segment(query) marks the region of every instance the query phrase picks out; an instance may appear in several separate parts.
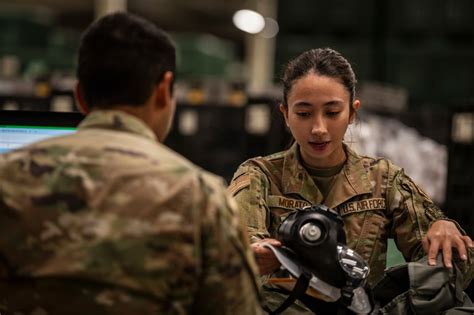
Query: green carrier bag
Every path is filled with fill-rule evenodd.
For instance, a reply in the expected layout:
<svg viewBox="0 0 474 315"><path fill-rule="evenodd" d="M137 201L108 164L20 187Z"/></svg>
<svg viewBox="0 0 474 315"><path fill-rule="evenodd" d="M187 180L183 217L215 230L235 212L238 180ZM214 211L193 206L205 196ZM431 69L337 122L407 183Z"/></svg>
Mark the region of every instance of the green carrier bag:
<svg viewBox="0 0 474 315"><path fill-rule="evenodd" d="M450 269L444 267L441 255L437 256L437 266L431 266L428 265L426 256L415 262L410 262L405 264L392 267L386 270L384 278L375 285L372 292L375 302L375 306L371 314L376 315L380 314L395 315L408 315L412 314L429 315L441 314L452 315L461 315L474 314L474 305L468 296L462 289L462 276L457 267Z"/></svg>

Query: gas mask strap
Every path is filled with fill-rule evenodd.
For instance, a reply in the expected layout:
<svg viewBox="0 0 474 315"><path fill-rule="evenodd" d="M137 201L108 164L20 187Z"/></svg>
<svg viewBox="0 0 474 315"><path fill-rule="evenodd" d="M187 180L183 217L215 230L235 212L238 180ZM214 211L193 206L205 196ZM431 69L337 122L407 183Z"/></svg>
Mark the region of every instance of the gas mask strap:
<svg viewBox="0 0 474 315"><path fill-rule="evenodd" d="M265 311L267 311L271 315L275 314L279 314L285 310L295 302L299 298L304 295L309 286L309 283L312 277L312 274L303 268L302 273L297 280L293 289L290 293L286 299L276 310L272 311L267 307L264 307Z"/></svg>
<svg viewBox="0 0 474 315"><path fill-rule="evenodd" d="M347 281L345 287L344 285L341 289L341 296L339 305L337 315L344 315L348 313L348 309L347 308L351 306L353 295L354 297L354 291L355 287L351 285L350 281Z"/></svg>

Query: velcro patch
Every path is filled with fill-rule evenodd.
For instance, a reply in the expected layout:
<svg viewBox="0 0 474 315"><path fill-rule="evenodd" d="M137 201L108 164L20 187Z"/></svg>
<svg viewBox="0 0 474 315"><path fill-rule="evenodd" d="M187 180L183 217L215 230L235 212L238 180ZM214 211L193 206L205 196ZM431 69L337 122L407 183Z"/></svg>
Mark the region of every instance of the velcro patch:
<svg viewBox="0 0 474 315"><path fill-rule="evenodd" d="M246 187L250 185L250 177L248 174L244 174L240 176L233 180L227 189L229 193L233 196L239 192L241 190Z"/></svg>
<svg viewBox="0 0 474 315"><path fill-rule="evenodd" d="M358 212L370 211L377 210L382 210L386 209L386 204L384 198L372 198L356 201L345 203L337 207L338 210L341 216L343 216Z"/></svg>

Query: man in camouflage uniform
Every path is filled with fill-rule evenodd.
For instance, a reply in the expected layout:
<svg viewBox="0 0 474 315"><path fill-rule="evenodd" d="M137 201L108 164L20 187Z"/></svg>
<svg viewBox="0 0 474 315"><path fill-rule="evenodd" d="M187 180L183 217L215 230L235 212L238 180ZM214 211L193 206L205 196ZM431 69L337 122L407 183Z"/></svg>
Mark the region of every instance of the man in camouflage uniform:
<svg viewBox="0 0 474 315"><path fill-rule="evenodd" d="M370 266L369 284L374 285L383 277L386 264L387 248L387 238L393 238L407 261L416 261L425 255L422 241L431 225L438 220L449 220L431 200L401 169L385 159L377 159L360 156L344 144L347 159L342 168L335 176L327 195L321 192L300 160L297 143L288 150L268 156L251 159L242 164L236 172L229 188L237 202L242 216L248 227L251 242L257 245L264 239L279 245L275 241L277 228L288 214L298 208L315 204L324 204L329 207L336 209L343 218L348 246L363 256ZM468 253L468 260L464 261L455 256L455 262L464 274L464 288L468 285L473 276L473 250L471 246ZM264 290L265 300L272 310L285 299L277 293ZM299 314L307 312L306 308L298 302L284 314ZM271 275L262 278L265 288L273 287L267 281ZM456 222L458 229L462 230ZM264 265L265 261L258 264Z"/></svg>
<svg viewBox="0 0 474 315"><path fill-rule="evenodd" d="M105 17L92 24L82 39L79 55L77 96L84 113L92 110L80 125L77 134L46 140L0 156L0 314L259 314L257 288L254 278L255 264L232 201L226 193L221 179L203 171L161 144L169 130L175 107L172 91L175 66L175 48L165 33L144 19L124 13L116 13Z"/></svg>

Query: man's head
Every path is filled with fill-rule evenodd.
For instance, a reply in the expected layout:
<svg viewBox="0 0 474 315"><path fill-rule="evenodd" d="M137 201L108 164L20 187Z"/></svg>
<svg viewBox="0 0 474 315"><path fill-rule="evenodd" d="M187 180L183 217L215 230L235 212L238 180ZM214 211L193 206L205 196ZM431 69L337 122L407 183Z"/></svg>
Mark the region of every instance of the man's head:
<svg viewBox="0 0 474 315"><path fill-rule="evenodd" d="M142 118L155 132L160 140L165 137L174 113L173 85L176 62L175 47L167 34L152 23L140 17L127 13L120 12L108 15L94 22L84 33L80 44L77 74L79 82L76 92L80 106L85 112L96 109L121 109L131 112L144 114ZM156 109L160 111L160 117L150 116Z"/></svg>

